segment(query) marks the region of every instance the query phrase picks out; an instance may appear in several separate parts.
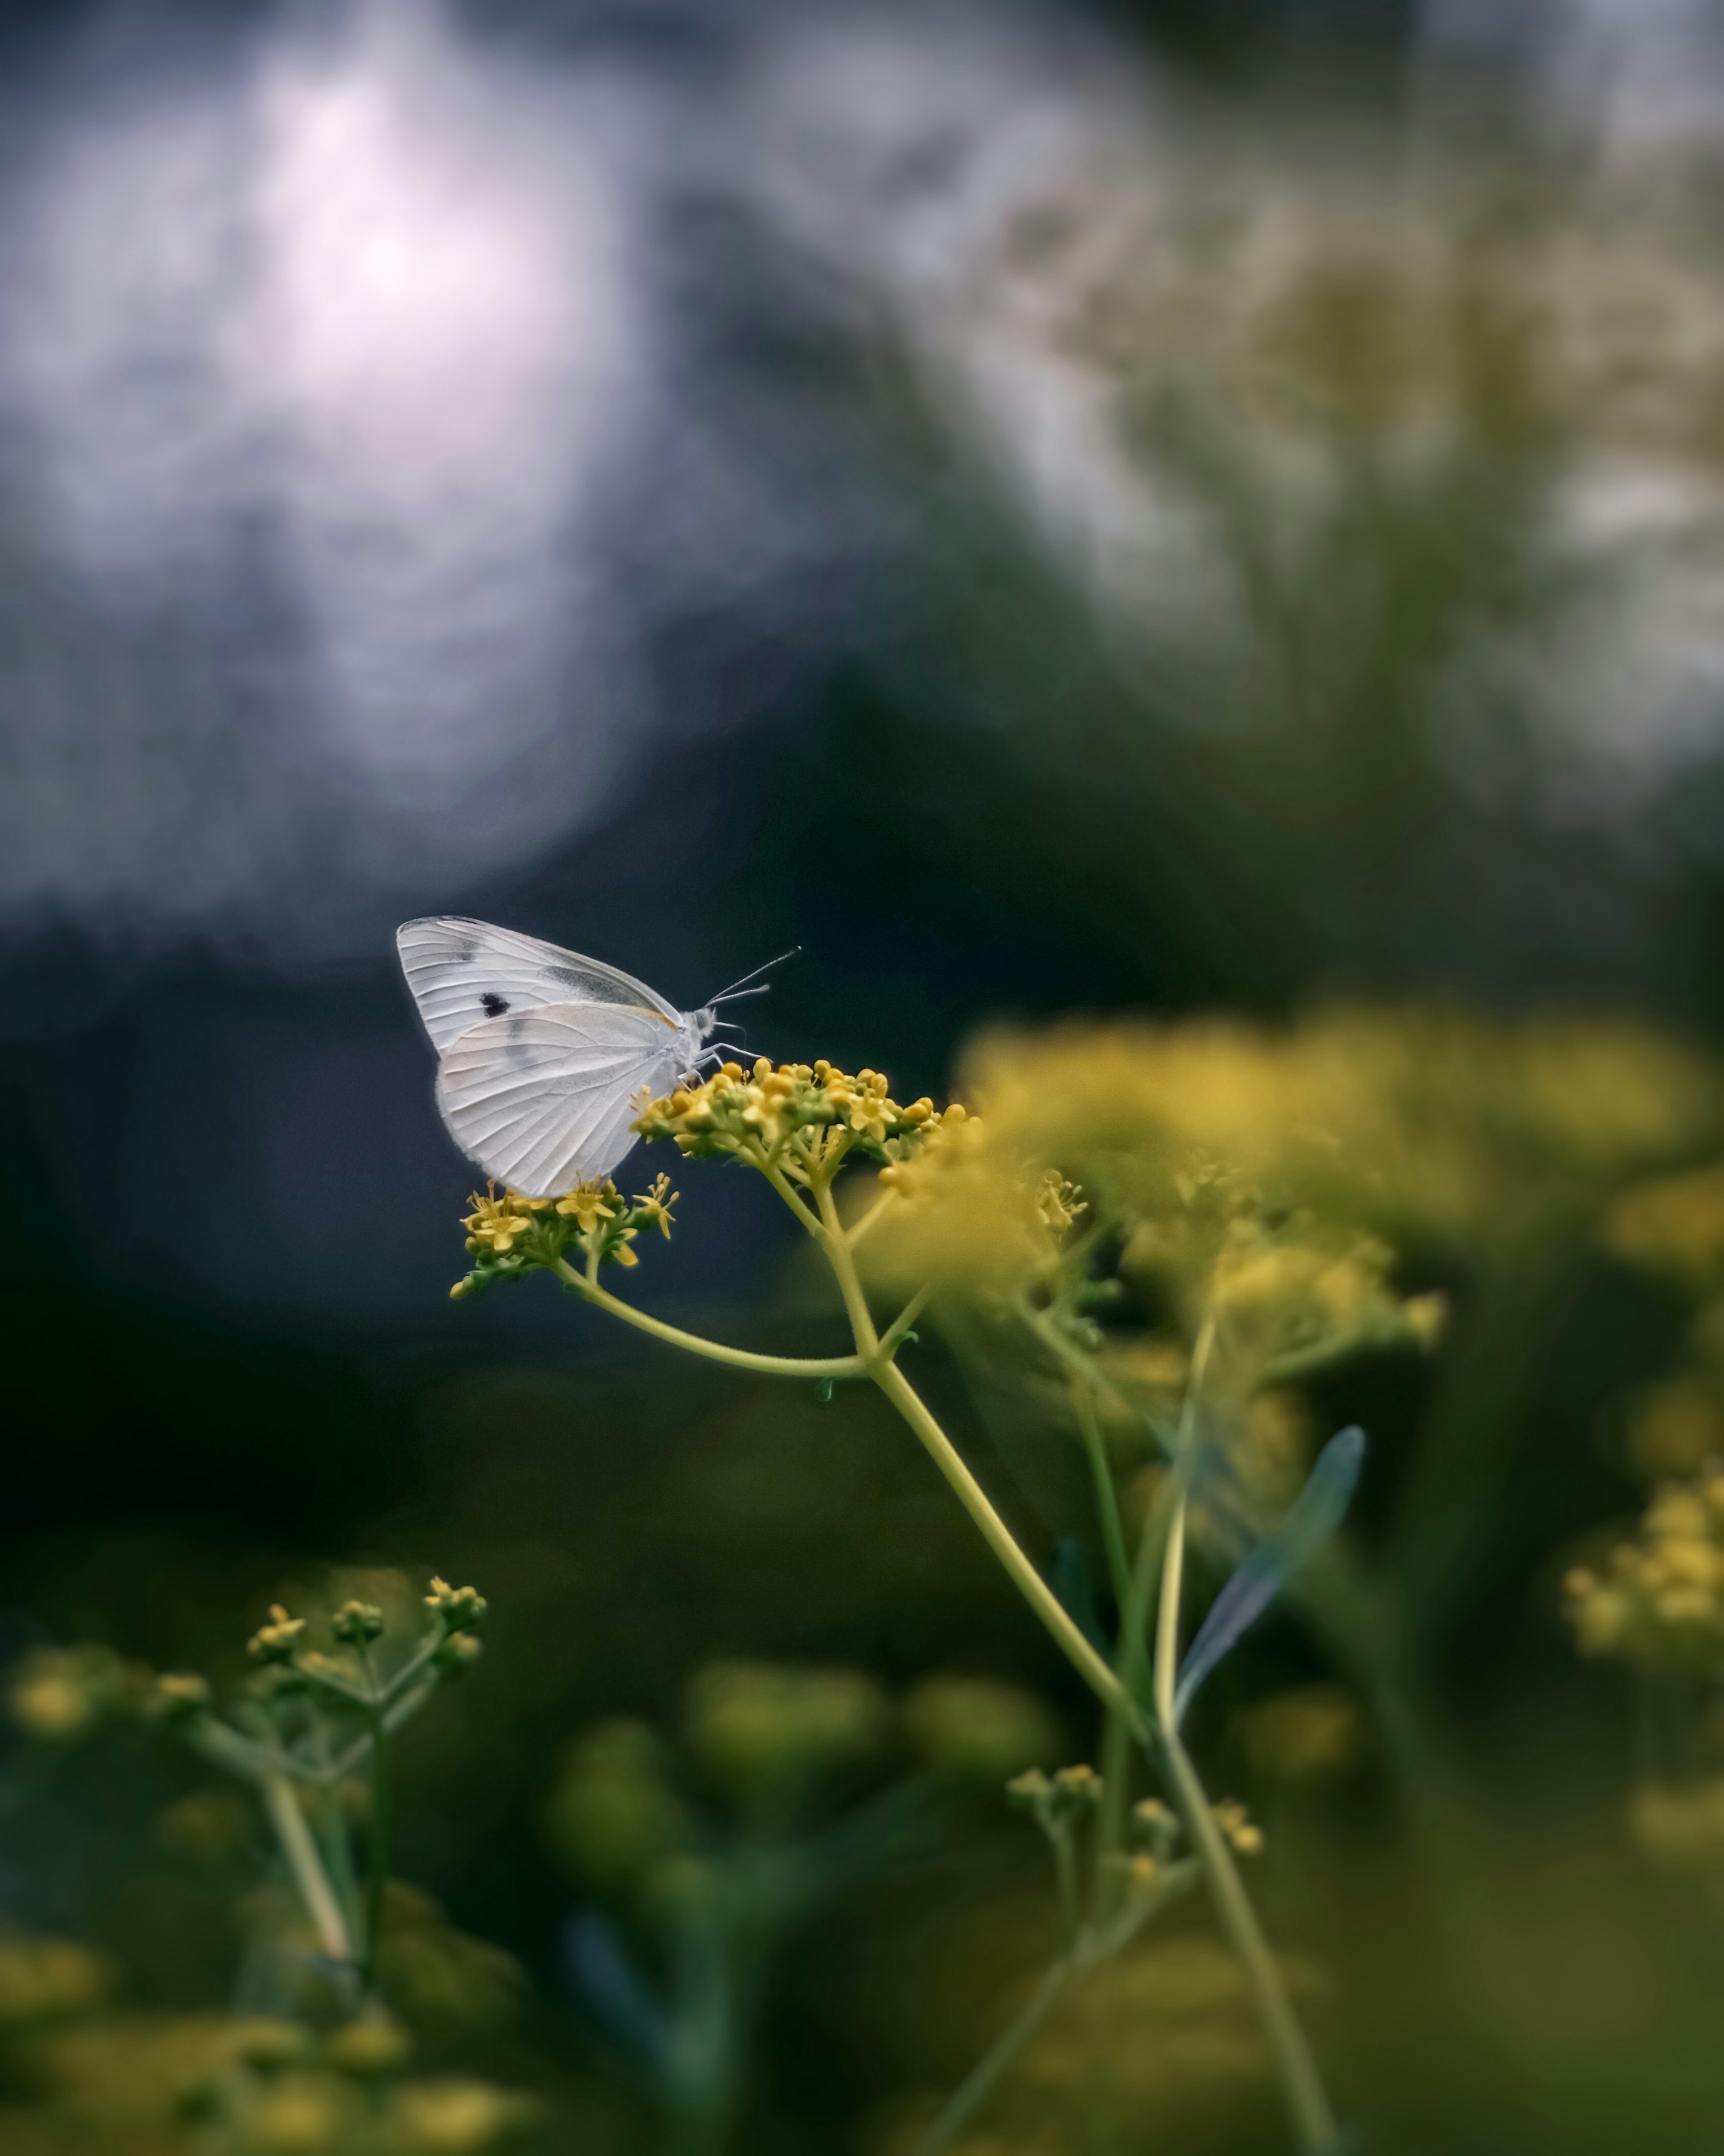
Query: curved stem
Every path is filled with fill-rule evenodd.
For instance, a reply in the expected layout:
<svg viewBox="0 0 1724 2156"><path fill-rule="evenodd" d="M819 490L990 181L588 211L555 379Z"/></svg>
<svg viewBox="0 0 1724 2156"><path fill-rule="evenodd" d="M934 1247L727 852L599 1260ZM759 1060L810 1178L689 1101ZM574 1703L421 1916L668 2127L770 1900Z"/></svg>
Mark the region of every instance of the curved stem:
<svg viewBox="0 0 1724 2156"><path fill-rule="evenodd" d="M861 1354L828 1358L787 1358L731 1348L671 1326L636 1309L579 1275L560 1257L552 1268L564 1284L598 1307L667 1343L721 1363L765 1373L804 1378L859 1377L865 1373L867 1364Z"/></svg>

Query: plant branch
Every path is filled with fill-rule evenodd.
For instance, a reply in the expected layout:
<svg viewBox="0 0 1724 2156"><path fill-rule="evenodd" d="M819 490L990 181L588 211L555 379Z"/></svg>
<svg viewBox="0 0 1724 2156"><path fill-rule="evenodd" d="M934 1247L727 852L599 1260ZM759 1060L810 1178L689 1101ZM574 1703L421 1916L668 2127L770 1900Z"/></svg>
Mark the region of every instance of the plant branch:
<svg viewBox="0 0 1724 2156"><path fill-rule="evenodd" d="M1244 1969L1272 2052L1296 2143L1306 2156L1323 2156L1337 2144L1337 2123L1311 2051L1223 1834L1216 1824L1206 1793L1179 1736L1174 1710L1186 1509L1183 1488L1176 1499L1164 1553L1154 1661L1154 1698L1162 1754L1186 1828L1205 1871L1218 1913Z"/></svg>
<svg viewBox="0 0 1724 2156"><path fill-rule="evenodd" d="M869 1373L915 1432L1016 1586L1097 1698L1126 1714L1136 1735L1147 1736L1147 1726L1138 1708L1116 1676L1072 1619L1013 1537L940 1424L895 1362L875 1365Z"/></svg>
<svg viewBox="0 0 1724 2156"><path fill-rule="evenodd" d="M846 1233L846 1241L853 1251L862 1240L892 1206L895 1201L897 1194L894 1190L886 1189Z"/></svg>
<svg viewBox="0 0 1724 2156"><path fill-rule="evenodd" d="M1086 1389L1074 1381L1071 1389L1072 1404L1090 1467L1111 1581L1117 1606L1122 1617L1129 1600L1132 1577L1111 1461L1107 1455L1106 1442L1091 1399Z"/></svg>
<svg viewBox="0 0 1724 2156"><path fill-rule="evenodd" d="M273 1830L318 1939L321 1951L331 1961L351 1969L355 1960L347 1923L327 1875L292 1783L285 1774L270 1769L259 1775L258 1785Z"/></svg>
<svg viewBox="0 0 1724 2156"><path fill-rule="evenodd" d="M950 2145L998 2085L1029 2041L1043 2024L1075 1970L1071 1958L1063 1957L1046 1971L1029 2000L957 2089L914 2149L914 2156L937 2156Z"/></svg>
<svg viewBox="0 0 1724 2156"><path fill-rule="evenodd" d="M765 1373L801 1378L847 1378L865 1375L866 1362L861 1354L831 1358L787 1358L731 1348L674 1327L639 1311L580 1276L560 1257L552 1268L566 1286L598 1307L667 1343L723 1364Z"/></svg>

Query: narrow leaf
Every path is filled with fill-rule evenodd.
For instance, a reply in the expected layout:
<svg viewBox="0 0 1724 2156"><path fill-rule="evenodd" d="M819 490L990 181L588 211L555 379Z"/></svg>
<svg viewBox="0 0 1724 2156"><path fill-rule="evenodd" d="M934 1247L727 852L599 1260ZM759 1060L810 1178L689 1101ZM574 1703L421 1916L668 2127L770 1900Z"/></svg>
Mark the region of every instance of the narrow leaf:
<svg viewBox="0 0 1724 2156"><path fill-rule="evenodd" d="M563 1927L562 1942L567 1964L587 2004L597 2012L608 2033L642 2060L659 2066L667 2052L669 2033L666 2016L608 1922L596 1912L587 1909L574 1914Z"/></svg>
<svg viewBox="0 0 1724 2156"><path fill-rule="evenodd" d="M1278 1527L1252 1549L1217 1597L1181 1664L1175 1691L1174 1718L1179 1723L1202 1682L1247 1630L1265 1611L1285 1583L1341 1522L1357 1484L1365 1454L1366 1435L1358 1426L1349 1426L1331 1439L1322 1449L1301 1492Z"/></svg>

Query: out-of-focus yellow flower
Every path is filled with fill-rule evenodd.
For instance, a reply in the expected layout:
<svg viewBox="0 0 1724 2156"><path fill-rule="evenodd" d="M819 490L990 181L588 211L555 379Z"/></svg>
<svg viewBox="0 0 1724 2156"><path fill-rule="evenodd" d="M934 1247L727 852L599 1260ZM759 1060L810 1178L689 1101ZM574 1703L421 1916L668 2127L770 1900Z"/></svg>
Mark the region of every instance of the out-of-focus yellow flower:
<svg viewBox="0 0 1724 2156"><path fill-rule="evenodd" d="M1565 1609L1583 1653L1615 1656L1643 1666L1670 1667L1713 1676L1724 1673L1724 1472L1715 1467L1691 1481L1661 1486L1642 1517L1638 1534L1612 1548L1604 1564L1572 1567L1562 1581Z"/></svg>
<svg viewBox="0 0 1724 2156"><path fill-rule="evenodd" d="M1368 1731L1357 1701L1342 1687L1331 1683L1314 1683L1278 1694L1254 1705L1239 1717L1239 1732L1253 1772L1265 1779L1302 1785L1323 1782L1345 1775L1358 1764L1368 1746Z"/></svg>
<svg viewBox="0 0 1724 2156"><path fill-rule="evenodd" d="M412 2049L411 2037L402 2024L386 2013L367 2013L334 2030L325 2041L324 2051L330 2063L341 2071L362 2080L397 2072L407 2060Z"/></svg>
<svg viewBox="0 0 1724 2156"><path fill-rule="evenodd" d="M1506 1221L1601 1200L1618 1184L1724 1137L1724 1092L1711 1065L1649 1030L1629 1024L1547 1019L1510 1027L1448 1011L1334 1011L1283 1033L1222 1024L1090 1027L983 1041L966 1065L962 1090L983 1105L985 1136L967 1158L918 1167L908 1185L940 1205L936 1226L904 1223L907 1266L998 1275L999 1229L1050 1170L1079 1183L1099 1218L1155 1225L1162 1237L1217 1238L1232 1221L1306 1207L1323 1219L1459 1240L1500 1236Z"/></svg>
<svg viewBox="0 0 1724 2156"><path fill-rule="evenodd" d="M191 1791L167 1807L158 1818L156 1831L162 1843L180 1855L213 1862L236 1854L252 1842L254 1830L253 1807L235 1792L226 1789Z"/></svg>
<svg viewBox="0 0 1724 2156"><path fill-rule="evenodd" d="M530 2132L539 2119L541 2107L531 2096L467 2077L444 2076L407 2082L393 2091L384 2115L382 2146L388 2156L479 2156L506 2145Z"/></svg>
<svg viewBox="0 0 1724 2156"><path fill-rule="evenodd" d="M112 1989L115 1972L104 1958L74 1943L51 1938L0 1936L0 2030L11 2030L83 2011L101 2003Z"/></svg>
<svg viewBox="0 0 1724 2156"><path fill-rule="evenodd" d="M906 1734L921 1758L936 1773L994 1785L1029 1767L1045 1767L1059 1756L1062 1741L1060 1724L1049 1707L1036 1695L994 1680L942 1676L925 1680L911 1692L902 1708Z"/></svg>
<svg viewBox="0 0 1724 2156"><path fill-rule="evenodd" d="M25 1654L9 1673L6 1701L13 1720L30 1736L49 1742L73 1741L88 1735L109 1712L144 1703L152 1681L147 1670L127 1662L105 1645L90 1644L64 1648L34 1648Z"/></svg>
<svg viewBox="0 0 1724 2156"><path fill-rule="evenodd" d="M246 2156L345 2156L362 2116L359 2095L350 2083L326 2072L300 2071L280 2072L251 2087L234 2109L229 2125L238 2148Z"/></svg>
<svg viewBox="0 0 1724 2156"><path fill-rule="evenodd" d="M1237 1799L1225 1799L1216 1802L1210 1807L1216 1824L1236 1854L1251 1857L1262 1854L1265 1844L1263 1831L1250 1819L1247 1808Z"/></svg>
<svg viewBox="0 0 1724 2156"><path fill-rule="evenodd" d="M1619 1255L1696 1286L1713 1286L1724 1277L1724 1165L1716 1165L1639 1185L1619 1198L1604 1222L1604 1240Z"/></svg>
<svg viewBox="0 0 1724 2156"><path fill-rule="evenodd" d="M1724 1459L1724 1394L1715 1379L1692 1372L1670 1378L1642 1393L1631 1407L1628 1432L1629 1455L1635 1473L1647 1479L1696 1474L1710 1460Z"/></svg>
<svg viewBox="0 0 1724 2156"><path fill-rule="evenodd" d="M1643 1783L1634 1789L1629 1809L1629 1825L1636 1842L1651 1860L1672 1870L1716 1878L1724 1875L1724 1777L1712 1776L1685 1784Z"/></svg>
<svg viewBox="0 0 1724 2156"><path fill-rule="evenodd" d="M863 1672L851 1669L805 1667L739 1660L713 1662L697 1671L689 1687L686 1712L690 1741L712 1768L738 1789L750 1793L813 1775L874 1753L883 1741L888 1722L887 1702L879 1687Z"/></svg>
<svg viewBox="0 0 1724 2156"><path fill-rule="evenodd" d="M271 1604L268 1621L248 1640L247 1652L258 1663L276 1663L290 1661L299 1650L306 1628L306 1620L292 1618L282 1604Z"/></svg>
<svg viewBox="0 0 1724 2156"><path fill-rule="evenodd" d="M640 1722L619 1719L602 1723L587 1733L569 1753L541 1815L544 1831L553 1854L579 1881L612 1887L635 1882L684 1845L690 1828L684 1808L671 1784L660 1743L650 1728Z"/></svg>

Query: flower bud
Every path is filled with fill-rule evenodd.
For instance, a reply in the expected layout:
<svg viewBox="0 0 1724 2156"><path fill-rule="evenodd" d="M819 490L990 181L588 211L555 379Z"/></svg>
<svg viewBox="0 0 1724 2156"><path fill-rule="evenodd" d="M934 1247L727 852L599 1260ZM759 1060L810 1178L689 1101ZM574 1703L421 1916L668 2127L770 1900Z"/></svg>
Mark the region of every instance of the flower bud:
<svg viewBox="0 0 1724 2156"><path fill-rule="evenodd" d="M450 1631L476 1630L486 1614L488 1605L485 1599L469 1585L454 1589L439 1577L434 1576L430 1583L430 1591L424 1598L425 1606L440 1618Z"/></svg>
<svg viewBox="0 0 1724 2156"><path fill-rule="evenodd" d="M380 1637L386 1627L382 1611L377 1606L358 1600L349 1600L335 1613L331 1625L336 1638L345 1644L362 1647Z"/></svg>
<svg viewBox="0 0 1724 2156"><path fill-rule="evenodd" d="M305 1630L305 1620L291 1619L283 1605L278 1604L270 1605L269 1621L249 1638L246 1650L253 1661L264 1665L290 1662Z"/></svg>

